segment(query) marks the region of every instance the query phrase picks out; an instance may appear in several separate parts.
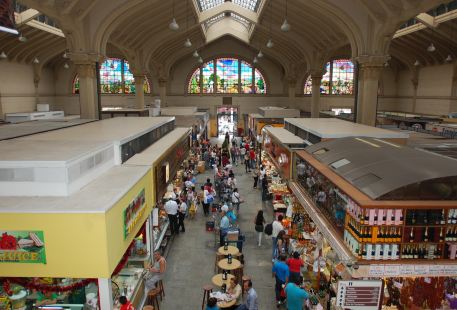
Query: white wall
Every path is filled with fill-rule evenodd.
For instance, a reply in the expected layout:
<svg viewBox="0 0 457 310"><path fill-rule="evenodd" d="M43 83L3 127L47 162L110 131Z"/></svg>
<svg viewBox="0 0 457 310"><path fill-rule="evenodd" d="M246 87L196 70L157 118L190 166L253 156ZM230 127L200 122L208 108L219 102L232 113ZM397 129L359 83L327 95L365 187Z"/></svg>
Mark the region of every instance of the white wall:
<svg viewBox="0 0 457 310"><path fill-rule="evenodd" d="M36 111L36 105L33 67L30 65L15 63L7 61L0 61L0 119L6 113ZM41 74L41 78L38 89L39 95L38 101L41 103L48 103L52 105L54 103L55 89L54 74L52 70L48 68L44 68Z"/></svg>

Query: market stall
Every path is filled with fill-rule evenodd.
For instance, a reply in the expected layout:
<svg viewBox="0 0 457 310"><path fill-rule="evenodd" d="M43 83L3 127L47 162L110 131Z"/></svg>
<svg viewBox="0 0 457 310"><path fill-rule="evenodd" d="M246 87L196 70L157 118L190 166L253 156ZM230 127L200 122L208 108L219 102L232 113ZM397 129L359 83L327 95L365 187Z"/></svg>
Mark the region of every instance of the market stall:
<svg viewBox="0 0 457 310"><path fill-rule="evenodd" d="M457 265L453 264L456 254L456 246L454 241L456 200L455 193L445 190L452 184L457 165L452 159L443 158L431 153L386 143L379 139L359 138L346 138L319 143L298 152L294 161L295 171L291 189L338 255L338 260L348 268L351 278L368 279L383 279L385 284L384 304L401 309L409 309L414 305L420 308L434 309L453 301L454 288L448 285L457 274ZM420 294L410 291L417 286ZM433 166L433 170L423 168ZM428 291L435 292L433 296Z"/></svg>

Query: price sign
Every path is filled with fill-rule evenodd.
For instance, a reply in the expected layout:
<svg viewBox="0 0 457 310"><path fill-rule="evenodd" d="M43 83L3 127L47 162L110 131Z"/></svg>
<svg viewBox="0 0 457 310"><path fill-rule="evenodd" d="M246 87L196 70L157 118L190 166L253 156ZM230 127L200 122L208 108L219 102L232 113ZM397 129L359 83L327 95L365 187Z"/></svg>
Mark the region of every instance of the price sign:
<svg viewBox="0 0 457 310"><path fill-rule="evenodd" d="M452 276L450 275L455 275L457 272L457 265L444 265L445 273L447 275Z"/></svg>
<svg viewBox="0 0 457 310"><path fill-rule="evenodd" d="M416 265L415 267L414 265L415 274L418 275L425 275L429 274L429 265Z"/></svg>
<svg viewBox="0 0 457 310"><path fill-rule="evenodd" d="M400 265L385 265L384 268L384 276L389 277L394 277L399 275L400 273Z"/></svg>
<svg viewBox="0 0 457 310"><path fill-rule="evenodd" d="M400 268L400 273L403 275L401 276L406 276L415 275L415 270L414 265L401 265Z"/></svg>
<svg viewBox="0 0 457 310"><path fill-rule="evenodd" d="M443 275L445 274L445 270L443 265L429 265L429 270L430 274L435 275Z"/></svg>
<svg viewBox="0 0 457 310"><path fill-rule="evenodd" d="M379 276L384 276L385 268L385 266L383 265L370 265L369 272L369 276L370 276L377 277L375 276L381 277Z"/></svg>
<svg viewBox="0 0 457 310"><path fill-rule="evenodd" d="M374 281L364 280L356 280L352 281L338 281L337 306L338 306L344 309L355 310L375 310L379 309L381 301L381 294L383 285L381 280Z"/></svg>

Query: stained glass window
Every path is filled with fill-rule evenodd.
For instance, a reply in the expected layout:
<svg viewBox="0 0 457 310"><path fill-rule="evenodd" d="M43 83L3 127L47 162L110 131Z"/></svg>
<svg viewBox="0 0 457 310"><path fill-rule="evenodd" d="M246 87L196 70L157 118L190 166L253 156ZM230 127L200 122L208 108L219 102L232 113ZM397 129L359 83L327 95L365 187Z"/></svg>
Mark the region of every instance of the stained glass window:
<svg viewBox="0 0 457 310"><path fill-rule="evenodd" d="M350 60L344 59L340 59L338 60L334 60L326 64L326 73L323 75L321 83L320 92L322 94L347 95L353 93L354 80L354 68L353 64ZM310 75L306 81L304 87L304 94L312 94L312 81Z"/></svg>
<svg viewBox="0 0 457 310"><path fill-rule="evenodd" d="M245 61L241 61L241 93L248 94L254 93L252 85L253 81L252 66L246 62Z"/></svg>
<svg viewBox="0 0 457 310"><path fill-rule="evenodd" d="M202 68L202 92L205 93L213 93L214 91L214 81L215 77L214 70L214 63L215 62L211 61L209 62L204 64Z"/></svg>
<svg viewBox="0 0 457 310"><path fill-rule="evenodd" d="M265 94L266 92L266 84L262 74L260 72L256 67L255 72L255 93L258 94Z"/></svg>
<svg viewBox="0 0 457 310"><path fill-rule="evenodd" d="M264 78L259 69L253 69L253 66L247 62L234 58L219 58L203 64L201 68L197 68L192 74L188 82L188 93L192 94L222 93L264 94L267 94L267 86Z"/></svg>
<svg viewBox="0 0 457 310"><path fill-rule="evenodd" d="M193 74L190 79L188 90L189 93L194 94L199 94L200 92L200 77L201 71L199 67Z"/></svg>
<svg viewBox="0 0 457 310"><path fill-rule="evenodd" d="M101 64L100 69L100 78L101 94L119 94L123 93L128 94L135 94L136 90L134 77L130 70L128 61L116 58L110 58ZM76 74L73 84L73 94L79 94L79 78ZM144 93L150 93L150 86L149 81L145 75L143 89Z"/></svg>
<svg viewBox="0 0 457 310"><path fill-rule="evenodd" d="M232 2L246 9L256 12L258 8L258 6L260 2L259 0L232 0ZM200 11L205 11L213 8L225 2L225 0L198 0L198 4Z"/></svg>
<svg viewBox="0 0 457 310"><path fill-rule="evenodd" d="M223 3L224 3L225 0L199 0L198 3L200 11L205 11L213 8Z"/></svg>
<svg viewBox="0 0 457 310"><path fill-rule="evenodd" d="M100 77L101 93L106 93L115 94L122 93L122 59L108 58L100 67Z"/></svg>
<svg viewBox="0 0 457 310"><path fill-rule="evenodd" d="M342 59L333 61L332 82L332 94L339 95L348 94L352 94L353 92L354 67L352 62L349 60Z"/></svg>
<svg viewBox="0 0 457 310"><path fill-rule="evenodd" d="M218 84L217 89L217 93L238 93L238 79L239 75L238 64L238 60L231 58L221 58L216 60L216 66L217 70L216 71Z"/></svg>
<svg viewBox="0 0 457 310"><path fill-rule="evenodd" d="M232 0L232 2L246 9L256 12L258 8L258 6L260 2L259 0Z"/></svg>

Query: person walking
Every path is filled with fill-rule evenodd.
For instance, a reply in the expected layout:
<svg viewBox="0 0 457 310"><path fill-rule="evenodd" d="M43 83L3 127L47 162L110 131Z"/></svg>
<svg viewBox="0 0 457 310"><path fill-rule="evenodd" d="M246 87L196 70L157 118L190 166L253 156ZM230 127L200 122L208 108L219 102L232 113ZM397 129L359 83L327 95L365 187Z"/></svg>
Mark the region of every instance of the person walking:
<svg viewBox="0 0 457 310"><path fill-rule="evenodd" d="M222 217L220 223L220 246L222 246L224 245L225 237L227 234L228 230L230 226L230 221L225 211L222 211Z"/></svg>
<svg viewBox="0 0 457 310"><path fill-rule="evenodd" d="M243 145L242 147L241 145L240 150L240 159L239 159L242 165L243 163L244 165L245 160L244 160L246 152L246 150Z"/></svg>
<svg viewBox="0 0 457 310"><path fill-rule="evenodd" d="M185 229L184 222L187 210L188 207L186 202L184 201L183 200L180 204L178 211L178 231L181 227L181 232L185 232Z"/></svg>
<svg viewBox="0 0 457 310"><path fill-rule="evenodd" d="M230 154L232 165L235 165L236 163L236 150L234 145L232 144L231 148L230 149Z"/></svg>
<svg viewBox="0 0 457 310"><path fill-rule="evenodd" d="M247 296L246 299L245 303L239 306L236 310L258 310L258 299L257 294L253 287L253 284L251 280L249 280L244 282L243 286Z"/></svg>
<svg viewBox="0 0 457 310"><path fill-rule="evenodd" d="M255 168L256 158L256 154L253 148L251 148L249 152L250 166L251 169L254 169Z"/></svg>
<svg viewBox="0 0 457 310"><path fill-rule="evenodd" d="M292 281L286 285L285 290L286 295L287 309L290 310L302 310L305 300L309 298L309 294L303 289L299 287L301 283L299 277L297 280L297 278Z"/></svg>
<svg viewBox="0 0 457 310"><path fill-rule="evenodd" d="M268 182L266 177L264 177L261 181L262 190L261 194L262 198L262 201L266 201L268 198Z"/></svg>
<svg viewBox="0 0 457 310"><path fill-rule="evenodd" d="M253 176L254 180L253 188L256 189L257 187L258 182L259 178L259 170L256 168L258 167L256 167L253 172Z"/></svg>
<svg viewBox="0 0 457 310"><path fill-rule="evenodd" d="M255 224L255 229L257 233L258 239L258 246L260 247L261 245L262 237L264 229L265 219L263 215L263 210L259 210L257 214L254 222Z"/></svg>
<svg viewBox="0 0 457 310"><path fill-rule="evenodd" d="M280 231L282 231L284 228L282 224L283 216L284 215L279 215L277 219L278 220L273 221L272 226L272 261L274 262L276 258L277 256L278 258L277 249L277 237Z"/></svg>
<svg viewBox="0 0 457 310"><path fill-rule="evenodd" d="M285 232L286 231L282 230L278 233L276 240L277 246L277 250L278 256L285 255L286 255L287 251L286 245L286 241L284 237L285 236Z"/></svg>
<svg viewBox="0 0 457 310"><path fill-rule="evenodd" d="M246 173L251 172L249 160L249 153L245 153L244 158L245 169Z"/></svg>
<svg viewBox="0 0 457 310"><path fill-rule="evenodd" d="M179 234L178 223L177 215L178 211L178 205L176 201L172 199L169 199L165 204L164 209L168 216L170 224L170 229L172 234Z"/></svg>
<svg viewBox="0 0 457 310"><path fill-rule="evenodd" d="M287 259L285 263L289 266L290 274L290 279L293 283L296 279L300 279L301 273L301 269L304 265L304 261L300 258L300 254L296 251L294 251L292 257Z"/></svg>
<svg viewBox="0 0 457 310"><path fill-rule="evenodd" d="M235 165L238 166L238 162L241 160L240 157L240 149L238 145L235 145Z"/></svg>
<svg viewBox="0 0 457 310"><path fill-rule="evenodd" d="M283 289L283 285L287 284L289 277L289 268L285 262L285 255L280 255L279 257L279 261L276 261L273 266L272 271L276 281L275 286L275 295L278 308L283 302L283 297L281 297L281 290Z"/></svg>
<svg viewBox="0 0 457 310"><path fill-rule="evenodd" d="M241 200L240 195L237 188L234 188L233 191L231 198L232 204L235 209L236 206L237 212L239 212L239 208Z"/></svg>

